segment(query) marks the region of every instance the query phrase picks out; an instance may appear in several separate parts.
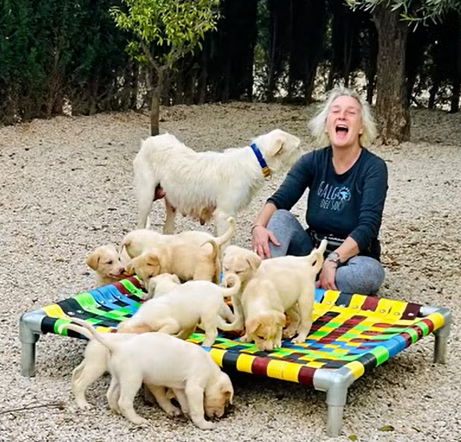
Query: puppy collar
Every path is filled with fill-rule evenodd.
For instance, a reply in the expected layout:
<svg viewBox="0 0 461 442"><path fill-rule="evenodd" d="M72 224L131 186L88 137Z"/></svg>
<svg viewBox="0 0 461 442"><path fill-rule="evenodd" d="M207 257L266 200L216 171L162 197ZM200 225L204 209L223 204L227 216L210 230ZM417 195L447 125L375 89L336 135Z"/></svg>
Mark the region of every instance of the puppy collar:
<svg viewBox="0 0 461 442"><path fill-rule="evenodd" d="M250 146L254 153L262 169L263 177L267 178L271 176L271 172L270 169L265 161L261 152L254 142L251 146Z"/></svg>

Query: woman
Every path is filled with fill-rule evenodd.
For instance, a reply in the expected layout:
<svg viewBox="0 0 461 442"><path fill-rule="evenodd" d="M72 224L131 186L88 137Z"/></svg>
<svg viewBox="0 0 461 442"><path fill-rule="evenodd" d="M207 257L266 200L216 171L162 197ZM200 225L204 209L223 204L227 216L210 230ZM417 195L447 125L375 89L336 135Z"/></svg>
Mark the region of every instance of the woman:
<svg viewBox="0 0 461 442"><path fill-rule="evenodd" d="M337 88L331 91L323 109L308 123L314 135L322 144L330 146L303 155L290 170L281 186L267 201L261 210L252 229L252 245L255 252L263 258L291 255L299 256L306 255L325 237L329 240L328 253L316 284L321 288L338 290L349 293L376 294L384 279L384 270L380 262L380 245L378 237L388 185L387 166L383 160L365 148L375 140L376 127L368 105L357 93L345 88ZM305 191L309 187L308 204L306 219L308 230L304 229L290 211Z"/></svg>

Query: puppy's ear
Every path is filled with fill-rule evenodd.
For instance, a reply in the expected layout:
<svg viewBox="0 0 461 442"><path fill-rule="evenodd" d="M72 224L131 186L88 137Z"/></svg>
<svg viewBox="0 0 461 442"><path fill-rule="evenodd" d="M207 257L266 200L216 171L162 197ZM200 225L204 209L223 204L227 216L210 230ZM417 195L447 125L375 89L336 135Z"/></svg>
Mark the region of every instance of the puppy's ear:
<svg viewBox="0 0 461 442"><path fill-rule="evenodd" d="M233 397L234 393L233 389L231 385L225 384L222 389L222 393L225 398L225 401L232 405L233 403Z"/></svg>
<svg viewBox="0 0 461 442"><path fill-rule="evenodd" d="M253 270L257 270L261 264L262 260L256 253L252 253L252 254L247 256L246 259L250 266Z"/></svg>
<svg viewBox="0 0 461 442"><path fill-rule="evenodd" d="M135 268L133 264L133 261L131 261L127 263L125 267L125 272L126 274L131 276L135 274Z"/></svg>
<svg viewBox="0 0 461 442"><path fill-rule="evenodd" d="M255 319L251 319L247 320L245 325L246 333L249 335L255 334L260 324L260 322L258 318L253 318Z"/></svg>
<svg viewBox="0 0 461 442"><path fill-rule="evenodd" d="M86 257L86 263L91 269L96 270L98 266L100 258L100 254L96 251L94 251Z"/></svg>
<svg viewBox="0 0 461 442"><path fill-rule="evenodd" d="M160 261L159 256L153 253L151 253L146 256L145 262L147 266L151 266L155 267L160 266Z"/></svg>

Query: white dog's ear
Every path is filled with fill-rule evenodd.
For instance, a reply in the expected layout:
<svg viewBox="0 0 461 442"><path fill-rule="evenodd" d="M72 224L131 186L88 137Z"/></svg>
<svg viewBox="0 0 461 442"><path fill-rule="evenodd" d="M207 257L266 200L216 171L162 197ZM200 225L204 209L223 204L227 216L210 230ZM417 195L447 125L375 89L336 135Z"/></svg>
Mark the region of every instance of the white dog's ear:
<svg viewBox="0 0 461 442"><path fill-rule="evenodd" d="M261 264L262 263L262 259L255 253L251 253L253 254L247 256L246 259L250 266L253 270L257 270Z"/></svg>
<svg viewBox="0 0 461 442"><path fill-rule="evenodd" d="M224 385L222 389L222 394L224 395L226 402L230 404L231 406L233 403L233 397L234 393L233 389L231 385Z"/></svg>
<svg viewBox="0 0 461 442"><path fill-rule="evenodd" d="M100 256L99 252L95 251L89 255L87 256L85 261L86 263L91 269L96 270L98 266L100 258Z"/></svg>
<svg viewBox="0 0 461 442"><path fill-rule="evenodd" d="M274 157L281 154L283 150L285 142L285 140L281 137L277 137L273 142L268 152L268 153L270 157Z"/></svg>

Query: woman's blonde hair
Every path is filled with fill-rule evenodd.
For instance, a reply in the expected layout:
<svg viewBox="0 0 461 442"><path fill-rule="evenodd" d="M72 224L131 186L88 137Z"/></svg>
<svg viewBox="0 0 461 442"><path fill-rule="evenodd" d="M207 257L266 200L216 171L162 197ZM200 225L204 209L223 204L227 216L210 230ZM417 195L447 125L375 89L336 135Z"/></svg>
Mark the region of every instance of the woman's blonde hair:
<svg viewBox="0 0 461 442"><path fill-rule="evenodd" d="M327 99L317 114L309 121L308 125L315 139L323 146L330 143L327 132L325 134L325 126L330 107L335 99L341 96L348 96L356 99L360 106L361 112L363 131L359 138L360 145L366 147L373 143L377 135L376 124L371 112L369 104L359 94L352 90L344 87L338 87L331 90L328 95Z"/></svg>

